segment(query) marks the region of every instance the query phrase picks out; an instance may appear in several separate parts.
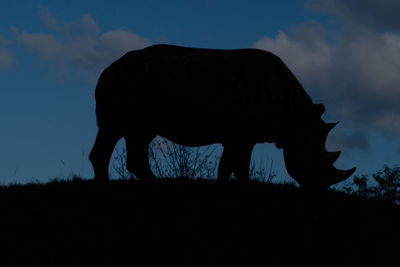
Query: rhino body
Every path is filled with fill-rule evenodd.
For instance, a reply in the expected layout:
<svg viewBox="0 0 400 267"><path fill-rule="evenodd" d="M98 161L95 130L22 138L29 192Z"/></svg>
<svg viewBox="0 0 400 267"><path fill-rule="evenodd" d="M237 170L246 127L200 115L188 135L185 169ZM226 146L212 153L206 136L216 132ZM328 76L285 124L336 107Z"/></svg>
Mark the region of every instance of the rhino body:
<svg viewBox="0 0 400 267"><path fill-rule="evenodd" d="M278 57L266 51L255 49L223 50L190 48L168 45L157 45L129 52L105 69L100 77L95 91L97 123L99 129L95 144L89 157L97 180L107 180L109 161L116 142L121 138L125 138L127 149L127 169L141 179L154 177L150 169L148 159L148 146L154 137L159 135L179 144L190 146L198 146L220 143L225 147L218 167L218 180L227 180L233 172L238 179L245 180L249 179L249 166L252 150L255 144L264 142L275 143L278 148L283 148L285 161L288 172L296 181L303 185L312 185L327 186L343 180L350 176L355 170L342 171L334 168L333 164L340 152L326 152L324 144L327 136L333 124L327 124L320 119L325 107L321 104L314 104L294 75Z"/></svg>

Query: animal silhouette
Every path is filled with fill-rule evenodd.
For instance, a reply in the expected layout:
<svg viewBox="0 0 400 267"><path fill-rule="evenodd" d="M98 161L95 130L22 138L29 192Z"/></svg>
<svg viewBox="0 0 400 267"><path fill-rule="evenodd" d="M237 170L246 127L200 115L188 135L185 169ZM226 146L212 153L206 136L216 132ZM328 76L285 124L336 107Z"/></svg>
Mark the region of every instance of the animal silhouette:
<svg viewBox="0 0 400 267"><path fill-rule="evenodd" d="M185 146L199 146L220 143L224 146L218 169L218 181L228 180L232 173L240 180L249 180L249 165L253 148L256 143L274 142L279 149L283 149L285 163L288 173L302 186L321 186L326 187L344 180L351 176L356 169L338 170L333 165L341 152L326 152L325 144L329 131L334 127L335 123L325 123L321 118L325 108L322 104L314 104L294 75L276 55L266 51L255 49L224 50L191 48L169 45L155 45L142 49L129 52L113 63L101 74L95 91L98 132L95 143L89 157L94 169L95 179L99 181L108 180L108 167L111 155L115 145L120 138L125 138L127 154L127 169L141 179L155 178L149 166L148 151L149 142L158 135Z"/></svg>

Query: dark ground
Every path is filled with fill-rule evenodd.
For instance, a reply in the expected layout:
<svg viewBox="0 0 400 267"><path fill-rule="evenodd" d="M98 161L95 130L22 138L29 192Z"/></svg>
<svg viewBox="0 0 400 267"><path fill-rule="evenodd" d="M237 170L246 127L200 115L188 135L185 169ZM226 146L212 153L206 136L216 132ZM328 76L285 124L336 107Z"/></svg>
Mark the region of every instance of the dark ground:
<svg viewBox="0 0 400 267"><path fill-rule="evenodd" d="M235 264L241 266L271 266L308 264L346 266L353 266L357 264L381 265L400 263L400 206L383 201L362 199L331 191L324 196L312 197L294 186L253 183L242 185L236 183L218 184L212 181L189 181L181 179L157 180L154 184L145 184L134 181L113 181L105 185L97 185L90 181L55 182L44 185L13 186L0 188L0 266L179 266L227 266Z"/></svg>

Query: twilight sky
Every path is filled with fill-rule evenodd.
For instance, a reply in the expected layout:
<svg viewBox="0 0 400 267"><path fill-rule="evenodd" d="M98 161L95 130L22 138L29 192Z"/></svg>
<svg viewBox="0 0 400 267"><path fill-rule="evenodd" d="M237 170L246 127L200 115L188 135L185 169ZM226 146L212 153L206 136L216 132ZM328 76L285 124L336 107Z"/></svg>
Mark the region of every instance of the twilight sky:
<svg viewBox="0 0 400 267"><path fill-rule="evenodd" d="M385 164L399 164L400 156L400 18L400 0L264 0L244 1L232 0L122 1L28 0L4 0L0 6L0 183L44 181L54 177L66 178L75 173L87 178L93 175L87 156L96 136L94 90L98 76L105 67L127 51L158 43L166 43L196 47L221 48L238 48L253 47L268 50L280 56L299 79L315 103L324 102L327 111L323 118L328 122L340 120L339 124L329 137L328 150L341 149L343 153L336 166L340 168L358 167L356 174L367 174L375 171ZM274 160L274 168L279 177L287 177L281 152L271 145L256 146L255 159Z"/></svg>

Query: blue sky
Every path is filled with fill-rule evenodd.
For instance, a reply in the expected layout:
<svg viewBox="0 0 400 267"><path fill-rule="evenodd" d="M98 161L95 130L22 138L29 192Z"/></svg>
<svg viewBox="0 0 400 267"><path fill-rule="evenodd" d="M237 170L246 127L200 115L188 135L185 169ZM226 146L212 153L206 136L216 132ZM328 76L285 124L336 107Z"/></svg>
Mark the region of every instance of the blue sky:
<svg viewBox="0 0 400 267"><path fill-rule="evenodd" d="M75 173L89 178L93 175L87 157L96 135L94 90L98 76L106 66L129 50L141 48L154 43L167 43L197 47L230 48L253 47L272 51L283 59L299 79L316 103L323 102L327 109L324 119L328 121L342 121L329 137L328 148L332 150L341 149L343 153L336 166L343 168L359 167L356 174L372 173L386 164L392 165L399 162L400 109L398 103L400 96L400 21L397 15L400 11L400 2L393 0L374 1L370 0L311 0L245 1L188 0L181 1L19 1L1 1L0 8L0 121L0 183L42 181L55 177L66 178ZM281 152L270 145L258 145L254 153L256 158L273 159L276 172L282 177L286 177Z"/></svg>

